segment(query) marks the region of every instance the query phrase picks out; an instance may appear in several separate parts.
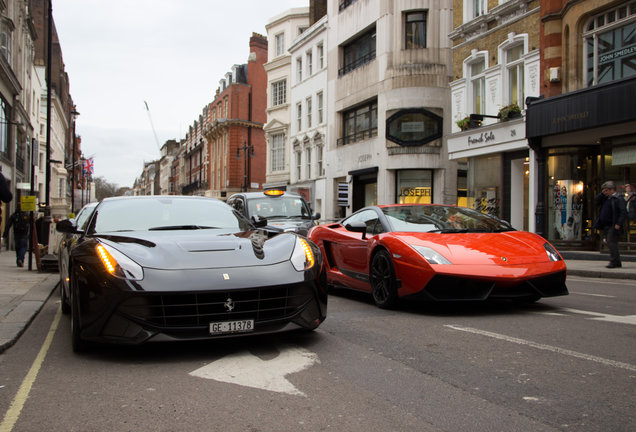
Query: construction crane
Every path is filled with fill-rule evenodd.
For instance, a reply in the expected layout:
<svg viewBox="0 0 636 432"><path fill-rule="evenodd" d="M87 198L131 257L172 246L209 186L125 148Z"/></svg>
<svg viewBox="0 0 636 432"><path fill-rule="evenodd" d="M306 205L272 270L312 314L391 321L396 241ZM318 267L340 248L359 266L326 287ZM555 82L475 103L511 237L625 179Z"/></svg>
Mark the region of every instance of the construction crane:
<svg viewBox="0 0 636 432"><path fill-rule="evenodd" d="M158 149L160 150L161 148L152 119L149 107L147 101L144 101L144 102L148 116L150 123Z"/></svg>

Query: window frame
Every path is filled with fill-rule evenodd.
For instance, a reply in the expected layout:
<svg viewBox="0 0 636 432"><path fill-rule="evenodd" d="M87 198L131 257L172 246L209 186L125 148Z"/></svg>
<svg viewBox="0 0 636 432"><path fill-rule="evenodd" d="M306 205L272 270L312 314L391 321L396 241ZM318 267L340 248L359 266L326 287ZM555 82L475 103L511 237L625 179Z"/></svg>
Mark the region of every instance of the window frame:
<svg viewBox="0 0 636 432"><path fill-rule="evenodd" d="M421 49L427 47L427 32L428 10L422 9L423 10L404 11L404 49ZM424 19L409 21L409 16L414 16L422 14ZM414 41L420 33L423 33L423 41ZM417 23L422 23L423 31L418 29L413 30L414 27L418 27Z"/></svg>
<svg viewBox="0 0 636 432"><path fill-rule="evenodd" d="M287 81L285 77L284 79L278 80L271 83L272 94L271 105L273 107L284 105L287 103Z"/></svg>
<svg viewBox="0 0 636 432"><path fill-rule="evenodd" d="M285 167L285 133L275 133L270 136L270 171L275 172L284 171Z"/></svg>
<svg viewBox="0 0 636 432"><path fill-rule="evenodd" d="M359 36L347 43L340 46L342 67L338 71L338 76L343 76L371 62L376 58L377 40L377 34L375 26L370 29L361 33Z"/></svg>
<svg viewBox="0 0 636 432"><path fill-rule="evenodd" d="M342 121L342 135L337 141L337 145L344 145L365 140L377 136L378 130L378 101L374 98L373 100L354 106L342 111L341 115ZM360 129L359 124L365 121L364 117L365 111L369 113L368 120L368 127ZM353 130L350 130L350 123Z"/></svg>

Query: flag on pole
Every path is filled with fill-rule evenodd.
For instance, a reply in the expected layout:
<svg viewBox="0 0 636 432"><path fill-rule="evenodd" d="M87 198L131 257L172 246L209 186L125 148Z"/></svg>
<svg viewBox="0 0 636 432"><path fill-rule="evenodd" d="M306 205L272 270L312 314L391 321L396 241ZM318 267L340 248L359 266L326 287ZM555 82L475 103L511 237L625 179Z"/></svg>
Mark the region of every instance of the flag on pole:
<svg viewBox="0 0 636 432"><path fill-rule="evenodd" d="M84 160L84 173L90 175L92 175L94 170L94 167L93 158L89 158Z"/></svg>

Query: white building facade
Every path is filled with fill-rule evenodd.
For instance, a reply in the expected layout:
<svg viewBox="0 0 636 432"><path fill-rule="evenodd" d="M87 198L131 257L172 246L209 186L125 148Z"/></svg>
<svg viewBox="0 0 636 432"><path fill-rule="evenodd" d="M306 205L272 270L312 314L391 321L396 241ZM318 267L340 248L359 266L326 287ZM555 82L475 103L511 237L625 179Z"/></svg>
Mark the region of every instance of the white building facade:
<svg viewBox="0 0 636 432"><path fill-rule="evenodd" d="M328 0L328 65L327 131L328 141L326 162L325 219L338 219L366 205L400 203L456 203L456 164L449 160L443 137L451 126L450 92L448 84L452 66L452 55L447 35L452 29L452 1L406 0L373 0L344 2L337 0Z"/></svg>
<svg viewBox="0 0 636 432"><path fill-rule="evenodd" d="M290 142L287 158L290 162L289 190L299 193L310 203L314 211L325 214L325 161L327 138L327 65L326 46L328 17L324 16L300 35L288 49L291 56L291 85L290 104L291 110L290 129Z"/></svg>
<svg viewBox="0 0 636 432"><path fill-rule="evenodd" d="M267 146L266 179L265 188L277 187L286 188L290 181L291 162L289 158L290 152L290 125L291 107L290 103L291 79L291 66L292 58L288 50L294 40L309 27L309 7L291 9L272 18L266 25L268 44L268 60L264 67L267 74L268 85L267 90L267 121L264 128Z"/></svg>

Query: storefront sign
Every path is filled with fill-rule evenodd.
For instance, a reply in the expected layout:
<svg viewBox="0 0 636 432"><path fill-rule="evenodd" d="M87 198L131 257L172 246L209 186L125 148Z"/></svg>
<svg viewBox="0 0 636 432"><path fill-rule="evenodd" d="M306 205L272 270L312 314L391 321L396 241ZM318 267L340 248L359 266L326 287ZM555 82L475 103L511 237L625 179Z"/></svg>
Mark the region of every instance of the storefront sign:
<svg viewBox="0 0 636 432"><path fill-rule="evenodd" d="M488 131L490 132L485 132L480 134L476 136L472 135L467 137L468 143L468 145L483 144L487 144L491 142L494 142L496 139L495 135L493 131Z"/></svg>

